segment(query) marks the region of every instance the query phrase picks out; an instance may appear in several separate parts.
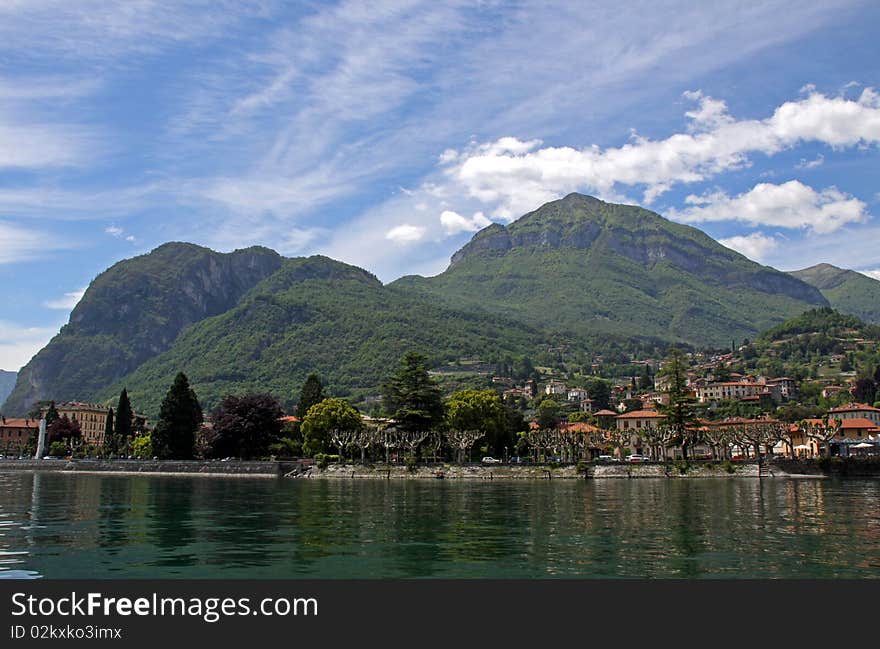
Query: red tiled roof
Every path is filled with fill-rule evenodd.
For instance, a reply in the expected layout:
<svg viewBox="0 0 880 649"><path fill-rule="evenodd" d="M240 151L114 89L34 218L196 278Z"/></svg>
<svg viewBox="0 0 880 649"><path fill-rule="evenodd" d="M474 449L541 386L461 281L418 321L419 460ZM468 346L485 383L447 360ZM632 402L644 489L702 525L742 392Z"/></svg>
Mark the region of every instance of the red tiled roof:
<svg viewBox="0 0 880 649"><path fill-rule="evenodd" d="M607 409L603 409L593 414L595 415L593 416L617 416L618 413L612 411Z"/></svg>
<svg viewBox="0 0 880 649"><path fill-rule="evenodd" d="M872 429L878 427L876 423L870 420L863 418L854 418L850 419L841 420L840 429Z"/></svg>
<svg viewBox="0 0 880 649"><path fill-rule="evenodd" d="M39 429L39 420L22 418L5 418L4 420L0 420L0 427L13 428L28 428Z"/></svg>
<svg viewBox="0 0 880 649"><path fill-rule="evenodd" d="M829 413L838 412L856 412L861 411L880 412L880 409L871 406L863 403L852 403L845 406L838 407L829 410Z"/></svg>
<svg viewBox="0 0 880 649"><path fill-rule="evenodd" d="M593 433L600 432L601 429L585 422L567 422L569 423L564 423L559 426L559 430L566 432L580 432Z"/></svg>
<svg viewBox="0 0 880 649"><path fill-rule="evenodd" d="M652 410L637 410L635 411L627 412L618 416L619 419L630 419L653 418L666 418L666 415L664 415Z"/></svg>

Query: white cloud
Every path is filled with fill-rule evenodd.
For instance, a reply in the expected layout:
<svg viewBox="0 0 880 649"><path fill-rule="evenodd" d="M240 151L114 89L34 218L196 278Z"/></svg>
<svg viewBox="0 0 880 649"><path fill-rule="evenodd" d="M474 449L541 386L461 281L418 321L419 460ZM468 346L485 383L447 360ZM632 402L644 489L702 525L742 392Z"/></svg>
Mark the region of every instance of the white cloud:
<svg viewBox="0 0 880 649"><path fill-rule="evenodd" d="M753 233L743 236L741 235L719 239L719 243L727 247L737 251L755 261L763 261L771 251L775 250L778 246L778 241L773 237L763 235L759 233Z"/></svg>
<svg viewBox="0 0 880 649"><path fill-rule="evenodd" d="M391 229L385 234L385 238L399 244L404 244L419 241L424 235L426 231L424 227L416 226L409 224L402 224Z"/></svg>
<svg viewBox="0 0 880 649"><path fill-rule="evenodd" d="M124 233L123 229L117 226L107 226L104 231L105 233L115 237L120 237Z"/></svg>
<svg viewBox="0 0 880 649"><path fill-rule="evenodd" d="M71 310L76 306L84 294L86 289L86 287L78 290L66 293L65 293L63 297L58 299L45 301L43 304L46 308L61 310Z"/></svg>
<svg viewBox="0 0 880 649"><path fill-rule="evenodd" d="M777 108L770 117L760 120L734 120L724 103L696 91L685 94L688 98L699 101L699 109L685 113L691 120L689 133L676 133L660 141L633 135L633 141L620 147L603 149L595 145L581 149L570 147L539 147L539 140L522 141L508 137L472 147L469 153L459 155L446 169L447 176L471 196L486 204L496 204L493 216L508 219L533 209L542 203L573 191L588 190L606 197L615 196L618 186L644 187L644 202L649 203L676 185L703 181L723 172L749 166L748 155L754 153L772 155L803 142L816 142L836 147L877 144L880 140L880 95L867 87L856 100L828 96L815 92L800 100L786 102Z"/></svg>
<svg viewBox="0 0 880 649"><path fill-rule="evenodd" d="M812 169L817 168L824 163L824 155L820 154L814 159L810 160L806 160L805 158L801 158L800 162L794 167L797 169Z"/></svg>
<svg viewBox="0 0 880 649"><path fill-rule="evenodd" d="M5 369L9 371L17 371L24 365L58 333L60 326L48 327L41 327L25 326L10 322L0 320L0 369Z"/></svg>
<svg viewBox="0 0 880 649"><path fill-rule="evenodd" d="M31 124L25 122L9 123L11 118L0 115L8 124L0 124L0 169L22 169L69 166L79 163L86 155L88 136L84 129L80 129L47 124L43 125Z"/></svg>
<svg viewBox="0 0 880 649"><path fill-rule="evenodd" d="M863 270L857 271L873 279L880 281L880 268L876 269L870 270Z"/></svg>
<svg viewBox="0 0 880 649"><path fill-rule="evenodd" d="M731 197L721 191L701 196L689 195L684 201L691 206L681 210L672 209L666 213L669 218L688 223L719 221L735 221L756 225L774 226L792 229L806 229L819 234L830 233L849 223L863 222L867 219L866 204L859 200L832 187L818 191L798 181L790 181L780 185L761 183L739 196Z"/></svg>
<svg viewBox="0 0 880 649"><path fill-rule="evenodd" d="M440 216L440 221L445 231L449 235L453 235L462 232L476 232L492 223L483 213L478 211L469 219L451 210L444 210Z"/></svg>
<svg viewBox="0 0 880 649"><path fill-rule="evenodd" d="M61 241L50 233L26 229L0 221L0 260L0 264L5 264L29 261L40 258L53 251L71 248L74 244L69 241Z"/></svg>

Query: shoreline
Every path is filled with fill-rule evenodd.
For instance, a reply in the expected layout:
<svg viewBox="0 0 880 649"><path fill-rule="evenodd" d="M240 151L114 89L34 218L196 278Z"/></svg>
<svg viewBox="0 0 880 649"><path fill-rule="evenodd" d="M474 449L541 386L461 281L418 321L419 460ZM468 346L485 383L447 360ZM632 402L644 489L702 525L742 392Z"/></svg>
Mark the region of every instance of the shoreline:
<svg viewBox="0 0 880 649"><path fill-rule="evenodd" d="M330 465L323 469L295 461L211 461L99 460L78 459L74 460L0 460L0 472L13 471L47 472L73 474L135 476L148 475L159 477L280 478L315 480L431 480L475 481L651 479L686 479L729 478L766 479L786 478L797 479L827 479L830 475L820 472L790 472L773 465L762 475L756 463L744 463L724 466L719 463L693 463L682 473L675 465L657 464L589 464L578 469L575 465L555 466L534 465L514 466L449 465L421 466L411 469L403 465Z"/></svg>

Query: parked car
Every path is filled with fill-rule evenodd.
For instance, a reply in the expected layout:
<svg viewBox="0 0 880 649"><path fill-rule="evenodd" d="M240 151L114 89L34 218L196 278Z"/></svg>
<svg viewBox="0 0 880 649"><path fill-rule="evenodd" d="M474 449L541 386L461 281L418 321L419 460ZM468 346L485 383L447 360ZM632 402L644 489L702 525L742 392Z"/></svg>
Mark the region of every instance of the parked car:
<svg viewBox="0 0 880 649"><path fill-rule="evenodd" d="M484 465L490 465L501 464L502 460L497 459L490 456L482 457L481 463Z"/></svg>
<svg viewBox="0 0 880 649"><path fill-rule="evenodd" d="M511 464L521 464L525 461L523 459L517 456L512 456L509 460Z"/></svg>
<svg viewBox="0 0 880 649"><path fill-rule="evenodd" d="M620 458L609 455L601 455L597 457L597 461L601 463L616 462L620 462Z"/></svg>
<svg viewBox="0 0 880 649"><path fill-rule="evenodd" d="M632 463L636 463L647 462L648 458L642 455L633 454L627 457L627 461Z"/></svg>

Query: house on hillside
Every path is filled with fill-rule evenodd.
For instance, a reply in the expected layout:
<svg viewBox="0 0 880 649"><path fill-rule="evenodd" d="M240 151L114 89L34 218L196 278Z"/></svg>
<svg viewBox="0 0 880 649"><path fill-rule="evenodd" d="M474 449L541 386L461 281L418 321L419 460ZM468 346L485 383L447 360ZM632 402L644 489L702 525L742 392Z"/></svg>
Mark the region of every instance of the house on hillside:
<svg viewBox="0 0 880 649"><path fill-rule="evenodd" d="M845 406L830 409L828 412L830 418L845 420L854 419L864 419L868 420L874 424L880 426L880 409L874 407L863 403L852 403Z"/></svg>

